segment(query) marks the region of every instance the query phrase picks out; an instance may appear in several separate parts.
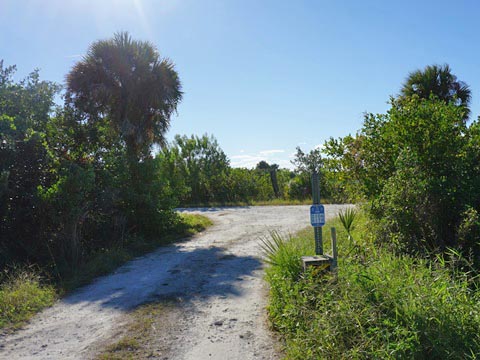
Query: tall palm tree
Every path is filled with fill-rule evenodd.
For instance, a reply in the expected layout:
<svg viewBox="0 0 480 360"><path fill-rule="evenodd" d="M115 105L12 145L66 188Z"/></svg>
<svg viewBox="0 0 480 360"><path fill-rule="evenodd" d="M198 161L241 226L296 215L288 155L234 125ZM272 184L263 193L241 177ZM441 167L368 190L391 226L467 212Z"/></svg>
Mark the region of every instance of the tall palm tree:
<svg viewBox="0 0 480 360"><path fill-rule="evenodd" d="M448 103L453 103L464 108L465 112L465 120L470 114L469 105L471 98L471 92L467 84L458 80L456 76L452 74L451 69L448 64L442 66L438 65L431 65L427 66L422 70L417 70L409 74L401 90L402 97L408 97L415 94L422 98L428 99L431 94Z"/></svg>
<svg viewBox="0 0 480 360"><path fill-rule="evenodd" d="M169 126L171 117L182 97L180 80L172 62L168 59L161 58L155 46L148 42L132 40L129 34L125 32L115 33L113 38L94 42L90 47L85 57L75 65L67 76L67 100L88 115L89 120L94 120L99 117L107 116L125 143L130 158L135 162L149 155L152 144L163 144L165 140L164 135Z"/></svg>

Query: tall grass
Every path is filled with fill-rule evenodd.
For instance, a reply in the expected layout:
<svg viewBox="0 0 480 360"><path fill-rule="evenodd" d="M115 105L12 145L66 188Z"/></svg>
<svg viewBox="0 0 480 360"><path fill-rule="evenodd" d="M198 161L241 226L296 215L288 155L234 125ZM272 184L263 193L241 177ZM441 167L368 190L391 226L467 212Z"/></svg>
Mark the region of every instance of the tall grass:
<svg viewBox="0 0 480 360"><path fill-rule="evenodd" d="M56 292L53 286L42 283L41 279L37 271L27 268L19 269L17 268L10 271L4 275L3 281L0 286L0 329L4 328L11 329L15 328L19 326L44 307L52 305L56 298Z"/></svg>
<svg viewBox="0 0 480 360"><path fill-rule="evenodd" d="M316 276L311 272L301 273L301 267L292 272L293 265L285 266L302 255L313 253L314 242L311 229L291 238L292 246L287 252L287 246L280 246L273 257L282 261L273 263L267 271L267 279L271 285L269 311L272 324L285 338L286 359L475 359L480 352L480 295L469 273L453 272L445 261L430 262L406 256L397 256L384 249L376 249L368 231L368 220L361 214L357 214L356 228L352 233L359 245L352 252L347 233L338 219L326 225L336 226L339 246L339 266L337 275Z"/></svg>

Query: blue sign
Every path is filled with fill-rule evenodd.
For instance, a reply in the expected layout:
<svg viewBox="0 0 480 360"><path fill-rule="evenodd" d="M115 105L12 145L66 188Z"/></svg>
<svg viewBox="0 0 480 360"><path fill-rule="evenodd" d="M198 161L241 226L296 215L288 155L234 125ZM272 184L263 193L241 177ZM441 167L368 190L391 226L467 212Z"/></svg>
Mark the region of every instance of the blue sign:
<svg viewBox="0 0 480 360"><path fill-rule="evenodd" d="M325 224L325 215L324 206L322 205L312 205L310 209L310 216L311 224L313 227L317 227L324 226Z"/></svg>

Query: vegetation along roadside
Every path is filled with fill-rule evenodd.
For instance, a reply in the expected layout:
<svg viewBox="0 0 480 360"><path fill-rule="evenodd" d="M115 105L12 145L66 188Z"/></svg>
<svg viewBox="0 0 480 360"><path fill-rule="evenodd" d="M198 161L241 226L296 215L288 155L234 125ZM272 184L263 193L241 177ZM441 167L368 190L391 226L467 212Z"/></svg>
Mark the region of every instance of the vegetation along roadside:
<svg viewBox="0 0 480 360"><path fill-rule="evenodd" d="M403 358L474 359L480 352L480 293L472 276L451 266L467 261L456 252L429 261L406 255L396 255L387 249L375 244L375 237L370 229L372 225L364 213L356 217L350 236L343 227L339 219L327 222L324 231L336 226L339 250L339 265L337 274L318 275L314 270L302 272L300 256L314 254L314 243L312 230L308 229L295 235L289 239L269 241L276 246L267 255L270 266L267 270L266 278L270 285L270 300L268 310L272 325L284 338L287 359L332 359L371 358L392 359Z"/></svg>
<svg viewBox="0 0 480 360"><path fill-rule="evenodd" d="M310 230L285 242L276 236L270 240L268 280L271 286L270 315L274 327L284 335L288 358L330 358L475 359L480 353L480 316L478 271L480 262L480 205L479 178L480 130L479 121L469 119L471 92L467 84L457 79L447 64L429 66L409 74L398 96L390 98L390 109L384 114L366 114L362 127L355 135L327 141L322 149L332 164L336 164L339 175L349 183L348 189L364 204L361 216L349 223L347 215L326 226L335 225L339 232L339 266L337 274L320 276L312 271L301 273L300 256L313 254L313 241ZM350 223L349 231L340 230L344 224Z"/></svg>

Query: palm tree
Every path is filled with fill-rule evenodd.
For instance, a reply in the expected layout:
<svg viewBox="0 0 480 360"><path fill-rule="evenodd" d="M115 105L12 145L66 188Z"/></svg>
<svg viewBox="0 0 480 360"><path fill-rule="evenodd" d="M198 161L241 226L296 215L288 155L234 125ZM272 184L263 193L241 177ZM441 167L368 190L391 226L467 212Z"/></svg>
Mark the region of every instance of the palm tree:
<svg viewBox="0 0 480 360"><path fill-rule="evenodd" d="M89 120L93 121L97 118L107 116L110 120L112 126L119 134L126 146L127 152L132 162L137 162L149 155L153 144L164 144L165 140L164 135L169 126L171 117L182 97L180 80L172 62L168 59L161 58L155 46L148 42L132 40L127 32L115 33L113 38L94 42L90 47L85 57L75 65L67 76L67 100L87 115Z"/></svg>
<svg viewBox="0 0 480 360"><path fill-rule="evenodd" d="M448 103L453 103L464 108L465 114L465 120L470 114L469 105L471 98L471 92L467 84L458 80L456 76L452 74L451 70L448 64L442 66L438 65L430 65L421 70L417 70L409 74L401 90L402 97L409 97L415 94L421 98L428 99L431 94Z"/></svg>

